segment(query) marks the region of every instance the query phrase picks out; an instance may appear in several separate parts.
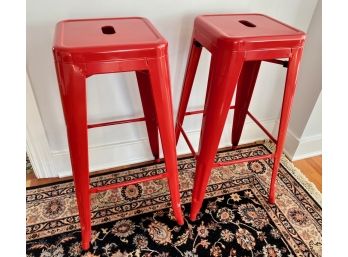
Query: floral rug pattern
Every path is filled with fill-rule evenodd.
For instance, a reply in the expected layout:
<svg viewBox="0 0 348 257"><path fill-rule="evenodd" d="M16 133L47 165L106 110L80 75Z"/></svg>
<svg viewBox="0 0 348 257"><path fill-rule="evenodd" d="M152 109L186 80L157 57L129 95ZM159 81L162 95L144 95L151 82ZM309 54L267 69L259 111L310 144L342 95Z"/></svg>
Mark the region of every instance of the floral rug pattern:
<svg viewBox="0 0 348 257"><path fill-rule="evenodd" d="M130 256L242 256L267 256L271 257L288 256L321 256L321 216L320 193L301 176L291 162L284 158L279 172L276 205L269 205L267 201L269 180L272 169L272 160L264 160L216 168L212 172L202 210L196 222L191 222L188 217L195 163L192 158L179 159L180 186L185 222L184 226L178 226L175 221L170 206L166 180L151 181L104 192L92 195L92 241L89 251L81 251L79 224L72 181L27 189L27 257L73 256L96 257L109 256L113 257ZM104 174L91 177L91 186L99 186L164 172L164 164L154 164L127 170L114 172L109 171ZM270 152L273 146L269 143L252 145L233 151L225 151L217 154L217 161L228 161L244 157L262 155Z"/></svg>

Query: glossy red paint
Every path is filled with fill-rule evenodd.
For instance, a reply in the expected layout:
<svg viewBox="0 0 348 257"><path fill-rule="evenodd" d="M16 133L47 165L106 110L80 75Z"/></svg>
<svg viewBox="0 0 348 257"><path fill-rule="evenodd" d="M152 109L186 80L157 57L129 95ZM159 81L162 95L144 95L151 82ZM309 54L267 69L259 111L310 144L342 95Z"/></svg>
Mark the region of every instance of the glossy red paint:
<svg viewBox="0 0 348 257"><path fill-rule="evenodd" d="M106 185L105 186L95 187L94 187L90 189L90 193L95 193L102 192L108 190L114 189L126 186L135 184L136 183L147 182L145 181L156 180L166 178L167 178L167 174L166 173L162 173L162 174L136 179L129 181L124 181L119 183Z"/></svg>
<svg viewBox="0 0 348 257"><path fill-rule="evenodd" d="M268 158L274 158L274 162L269 195L269 203L275 203L275 184L289 120L292 101L294 95L298 70L305 38L305 33L267 16L260 14L225 14L221 15L206 15L198 16L195 20L191 43L191 48L188 59L176 122L176 136L177 142L181 132L184 116L200 113L199 111L185 113L202 48L203 46L212 53L206 97L203 114L202 127L199 148L196 158L196 169L192 200L192 204L190 216L191 220L195 220L203 201L211 170L214 166L229 165L241 162L240 160L233 161L226 163L214 163L214 159L235 89L237 89L236 101L232 135L232 143L235 149L239 142L246 116L249 115L273 141L277 143L275 153L253 158L243 159L247 161ZM282 65L288 69L280 121L278 137L276 141L269 132L248 111L261 61L265 61ZM278 60L286 57L288 61Z"/></svg>
<svg viewBox="0 0 348 257"><path fill-rule="evenodd" d="M140 121L145 120L151 148L155 159L159 159L159 142L158 135L161 136L162 145L166 167L166 174L151 177L151 179L167 178L171 197L173 211L178 223L183 224L183 218L181 210L174 128L168 61L167 42L146 18L134 17L124 18L67 20L57 23L53 50L61 98L67 130L70 154L80 220L82 237L82 249L89 249L91 234L90 194L124 185L137 183L149 180L149 178L143 178L115 186L95 188L90 189L89 178L88 149L88 142L87 129L91 128ZM88 125L87 120L86 95L86 78L92 75L106 73L121 72L135 70L145 117L120 121Z"/></svg>
<svg viewBox="0 0 348 257"><path fill-rule="evenodd" d="M107 122L94 124L90 124L88 125L88 129L93 128L108 126L114 125L118 125L122 124L138 122L142 121L146 121L145 117L141 117L143 118L138 118L128 119L116 121Z"/></svg>

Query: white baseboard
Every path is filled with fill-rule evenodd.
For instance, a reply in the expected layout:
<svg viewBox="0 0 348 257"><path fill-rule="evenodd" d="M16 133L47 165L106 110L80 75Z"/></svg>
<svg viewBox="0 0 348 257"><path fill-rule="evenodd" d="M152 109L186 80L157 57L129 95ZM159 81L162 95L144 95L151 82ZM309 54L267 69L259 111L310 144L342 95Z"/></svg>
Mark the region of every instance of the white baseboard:
<svg viewBox="0 0 348 257"><path fill-rule="evenodd" d="M48 142L36 101L31 85L30 80L27 73L26 80L26 142L26 149L36 177L39 178L44 178L55 177L57 173L51 156Z"/></svg>
<svg viewBox="0 0 348 257"><path fill-rule="evenodd" d="M136 140L132 140L123 142L119 142L102 145L97 146L89 147L89 160L90 172L120 166L151 160L153 159L151 152L150 147L147 142L147 138L143 138ZM63 151L52 152L52 155L57 167L59 177L71 176L72 174L70 162L70 158L68 150Z"/></svg>
<svg viewBox="0 0 348 257"><path fill-rule="evenodd" d="M288 130L286 144L285 148L285 152L289 158L293 161L294 161L320 155L322 154L322 135L320 134L312 136L301 138L301 139L296 136L291 130Z"/></svg>
<svg viewBox="0 0 348 257"><path fill-rule="evenodd" d="M104 169L147 161L153 159L147 137L123 142L116 142L107 144L89 147L90 170L91 172ZM300 139L289 129L286 142L285 153L293 160L297 160L321 154L321 135ZM55 176L63 177L71 175L70 159L68 150L56 151L49 153L52 157L52 163L54 167L54 171L49 172L50 176L55 172ZM240 143L242 144L267 138L262 131L251 121L247 120L244 127L242 137ZM219 147L231 146L231 116L226 123L225 129L221 138ZM197 152L199 142L200 130L186 131L194 148ZM260 122L271 132L275 135L277 131L278 124L277 120L265 120ZM190 153L189 149L181 136L177 148L178 155Z"/></svg>
<svg viewBox="0 0 348 257"><path fill-rule="evenodd" d="M147 137L139 139L125 142L117 142L106 145L93 146L89 148L90 170L91 172L99 170L151 160L153 159ZM72 175L71 170L69 154L67 150L61 151L52 152L53 159L58 172L57 176L63 177ZM241 144L258 140L265 139L266 138L262 131L254 123L247 120L244 127L241 140ZM231 124L230 117L226 124L220 143L219 147L231 146ZM194 131L186 131L187 134L193 146L197 151L199 142L200 130L196 130ZM181 137L177 146L177 151L178 155L190 153L189 149ZM276 122L275 120L260 121L271 133L274 129Z"/></svg>
<svg viewBox="0 0 348 257"><path fill-rule="evenodd" d="M322 153L322 134L318 135L302 138L299 145L294 157L293 160L297 160L311 157L319 155L323 154Z"/></svg>

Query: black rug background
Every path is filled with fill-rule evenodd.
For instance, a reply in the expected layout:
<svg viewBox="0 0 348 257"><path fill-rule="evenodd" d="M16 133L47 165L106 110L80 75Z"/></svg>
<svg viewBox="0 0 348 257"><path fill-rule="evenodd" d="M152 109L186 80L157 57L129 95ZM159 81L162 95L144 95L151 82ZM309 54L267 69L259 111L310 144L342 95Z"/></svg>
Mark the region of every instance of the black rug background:
<svg viewBox="0 0 348 257"><path fill-rule="evenodd" d="M80 234L79 230L27 242L27 256L33 257L38 256L42 257L59 256L84 256L88 257L103 256L119 257L124 256L233 256L296 256L282 238L275 225L268 216L250 190L246 190L205 200L198 218L194 223L188 219L190 208L190 204L183 205L186 222L181 227L176 224L170 209L166 209L152 213L147 213L116 221L106 223L92 227L92 242L89 251L80 251ZM244 212L240 212L241 208Z"/></svg>

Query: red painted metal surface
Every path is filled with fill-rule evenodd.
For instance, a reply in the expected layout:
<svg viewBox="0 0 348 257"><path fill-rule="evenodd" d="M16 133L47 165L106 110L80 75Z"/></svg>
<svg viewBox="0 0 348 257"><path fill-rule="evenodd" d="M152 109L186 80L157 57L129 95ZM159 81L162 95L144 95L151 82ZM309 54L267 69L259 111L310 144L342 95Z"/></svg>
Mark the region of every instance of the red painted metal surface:
<svg viewBox="0 0 348 257"><path fill-rule="evenodd" d="M167 42L146 18L131 17L129 18L89 19L60 21L57 25L53 50L59 87L66 125L69 145L70 155L80 219L83 249L89 249L91 235L90 192L107 189L105 187L90 189L89 182L88 147L88 139L87 130L90 128L145 120L152 152L157 161L159 157L159 141L158 136L160 134L166 168L166 174L151 179L167 176L173 211L178 223L183 225L183 219L180 200L174 127L168 63ZM123 71L136 71L137 77L145 118L141 118L107 123L87 125L86 78L90 75ZM146 181L151 178L143 178L134 182Z"/></svg>
<svg viewBox="0 0 348 257"><path fill-rule="evenodd" d="M190 141L189 140L189 139L182 127L180 125L180 131L184 138L184 139L186 142L191 152L195 159L197 157L196 154L196 153Z"/></svg>
<svg viewBox="0 0 348 257"><path fill-rule="evenodd" d="M270 139L271 139L276 145L277 141L273 136L259 121L248 111L247 110L247 115L257 124Z"/></svg>
<svg viewBox="0 0 348 257"><path fill-rule="evenodd" d="M192 115L204 113L204 110L197 110L195 111L191 111L185 112L184 116ZM234 106L230 106L230 109L234 109L236 107Z"/></svg>
<svg viewBox="0 0 348 257"><path fill-rule="evenodd" d="M235 114L233 124L232 141L234 146L238 146L246 115L250 116L271 139L277 143L275 153L270 155L248 158L243 161L270 158L274 158L274 162L269 197L269 203L275 203L275 183L289 119L292 101L295 90L297 74L305 38L305 33L267 16L259 14L223 14L221 15L206 15L198 16L195 20L191 43L191 48L188 59L176 122L176 137L178 141L186 110L202 47L208 49L212 55L206 96L203 114L202 127L199 148L196 160L196 168L190 217L194 221L202 205L212 166L242 162L241 160L220 164L214 164L214 159L235 89L237 88ZM261 61L266 61L282 65L288 69L284 95L278 136L277 141L248 111ZM280 58L285 58L289 61L281 61ZM187 114L196 114L197 112L187 112Z"/></svg>
<svg viewBox="0 0 348 257"><path fill-rule="evenodd" d="M86 127L90 128L88 129L93 128L103 127L106 126L117 125L129 123L144 121L146 120L145 117L140 118L128 119L123 120L107 122L94 124L90 124Z"/></svg>
<svg viewBox="0 0 348 257"><path fill-rule="evenodd" d="M220 162L214 163L214 167L218 167L232 165L245 162L254 161L264 159L274 158L274 154L266 154L268 155L257 156L244 158L230 161L222 162Z"/></svg>
<svg viewBox="0 0 348 257"><path fill-rule="evenodd" d="M126 181L108 185L98 187L94 187L90 189L90 193L96 193L118 188L131 185L152 180L157 180L162 179L167 177L167 174L165 173L161 174L152 176L144 177L145 178L134 179L130 181Z"/></svg>
<svg viewBox="0 0 348 257"><path fill-rule="evenodd" d="M239 77L236 95L236 101L234 115L233 119L232 136L232 145L237 146L239 142L243 128L242 124L244 124L251 99L258 74L261 63L261 61L245 61L240 75Z"/></svg>
<svg viewBox="0 0 348 257"><path fill-rule="evenodd" d="M185 114L194 79L196 72L198 64L202 49L202 46L193 39L192 39L190 52L189 54L189 58L187 62L187 66L185 74L183 89L179 105L179 109L177 114L176 127L176 141L178 141L180 134L180 130Z"/></svg>

